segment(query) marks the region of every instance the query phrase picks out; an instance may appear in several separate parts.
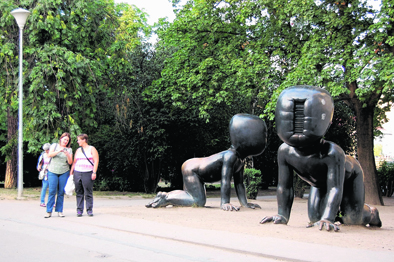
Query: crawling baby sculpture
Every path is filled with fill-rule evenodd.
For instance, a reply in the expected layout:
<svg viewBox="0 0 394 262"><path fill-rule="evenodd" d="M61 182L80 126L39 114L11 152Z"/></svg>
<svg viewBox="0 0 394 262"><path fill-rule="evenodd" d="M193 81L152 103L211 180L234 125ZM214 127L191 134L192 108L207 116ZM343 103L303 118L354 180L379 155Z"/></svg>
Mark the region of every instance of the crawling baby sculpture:
<svg viewBox="0 0 394 262"><path fill-rule="evenodd" d="M248 203L243 182L244 164L244 159L248 156L253 156L261 154L265 150L267 139L267 129L264 121L253 115L243 114L236 114L231 120L229 126L230 136L232 145L229 149L207 157L188 159L181 167L184 185L184 190L176 190L168 193L164 192L159 192L154 200L145 206L156 208L170 205L179 206L194 206L203 207L206 202L205 182L212 182L221 181L221 209L226 210L234 210L238 211L240 208L230 204L231 184L232 176L234 180L235 189L239 200L242 206L254 209L256 207L261 208L256 204Z"/></svg>
<svg viewBox="0 0 394 262"><path fill-rule="evenodd" d="M338 232L339 228L334 222L339 221L345 224L357 225L382 226L377 209L364 204L364 178L363 171L358 161L352 157L345 155L342 149L334 143L322 139L331 122L334 109L333 101L329 93L323 89L311 86L293 86L283 91L278 99L276 110L276 116L277 132L283 143L278 150L278 165L279 171L277 193L278 211L277 215L263 218L260 223L264 223L272 221L276 224L288 224L294 196L293 183L293 170L297 173L300 177L311 185L308 203L309 227L317 225L321 231L324 226L328 231L332 229ZM337 217L338 211L342 214L341 218Z"/></svg>

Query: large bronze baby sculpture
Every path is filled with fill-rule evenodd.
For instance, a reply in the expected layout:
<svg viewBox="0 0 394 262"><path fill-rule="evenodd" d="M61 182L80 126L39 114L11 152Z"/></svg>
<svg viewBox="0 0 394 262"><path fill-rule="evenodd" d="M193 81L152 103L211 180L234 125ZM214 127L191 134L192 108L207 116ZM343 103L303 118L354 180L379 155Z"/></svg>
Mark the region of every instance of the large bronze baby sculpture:
<svg viewBox="0 0 394 262"><path fill-rule="evenodd" d="M169 205L178 206L194 206L203 207L206 202L205 182L212 182L221 181L221 209L226 210L239 210L239 207L230 204L231 186L231 179L234 178L235 189L240 203L243 207L253 208L260 207L256 204L248 203L243 182L244 164L244 159L248 156L253 156L261 154L265 150L267 139L267 129L264 121L255 116L246 114L236 114L231 120L229 126L230 136L232 145L229 149L207 157L189 159L181 167L183 178L184 190L176 190L168 193L164 192L159 192L154 200L145 206L148 207L164 207Z"/></svg>
<svg viewBox="0 0 394 262"><path fill-rule="evenodd" d="M356 225L382 226L377 209L364 204L364 178L363 171L358 161L352 157L344 154L343 150L336 144L322 139L331 123L334 107L332 98L326 90L311 86L293 86L283 91L278 99L276 110L276 122L278 135L284 143L278 148L278 165L279 171L277 193L278 211L277 215L263 218L260 223L273 222L277 224L288 224L294 196L293 183L293 170L297 173L300 177L311 185L308 203L309 227L317 225L320 230L325 227L328 231L332 229L338 232L339 226L333 222L340 221L345 224ZM342 216L337 216L340 212Z"/></svg>

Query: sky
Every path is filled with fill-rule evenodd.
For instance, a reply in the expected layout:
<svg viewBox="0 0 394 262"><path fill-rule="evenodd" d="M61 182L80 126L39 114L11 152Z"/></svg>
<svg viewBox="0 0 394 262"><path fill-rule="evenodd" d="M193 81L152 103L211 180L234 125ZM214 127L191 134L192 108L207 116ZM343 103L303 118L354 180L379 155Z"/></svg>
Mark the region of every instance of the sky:
<svg viewBox="0 0 394 262"><path fill-rule="evenodd" d="M159 18L168 17L168 21L172 22L174 20L175 16L173 12L172 4L167 0L115 0L115 3L119 3L123 2L125 3L132 4L145 11L149 16L148 20L148 24L152 25L156 22L157 22ZM371 4L372 4L376 10L381 2L381 0L369 0L370 5Z"/></svg>
<svg viewBox="0 0 394 262"><path fill-rule="evenodd" d="M148 25L154 25L154 23L158 21L159 18L167 17L169 22L171 22L175 19L175 15L173 12L172 4L167 0L114 0L116 4L121 2L137 6L139 8L144 10L148 15ZM371 4L377 9L382 0L369 0L370 4ZM155 34L151 37L150 42L154 43L157 39L157 36ZM186 0L180 2L182 3Z"/></svg>
<svg viewBox="0 0 394 262"><path fill-rule="evenodd" d="M115 0L115 3L125 3L136 6L143 11L148 14L147 21L149 25L154 25L155 22L158 22L159 18L167 17L169 22L171 22L175 19L175 15L173 12L172 4L167 0ZM153 45L157 40L157 35L153 33L149 40Z"/></svg>
<svg viewBox="0 0 394 262"><path fill-rule="evenodd" d="M159 18L168 17L168 21L172 22L174 20L175 16L173 12L172 4L167 0L115 0L115 3L121 3L121 2L136 6L140 9L144 9L145 12L149 15L148 20L148 24L151 25L158 21Z"/></svg>

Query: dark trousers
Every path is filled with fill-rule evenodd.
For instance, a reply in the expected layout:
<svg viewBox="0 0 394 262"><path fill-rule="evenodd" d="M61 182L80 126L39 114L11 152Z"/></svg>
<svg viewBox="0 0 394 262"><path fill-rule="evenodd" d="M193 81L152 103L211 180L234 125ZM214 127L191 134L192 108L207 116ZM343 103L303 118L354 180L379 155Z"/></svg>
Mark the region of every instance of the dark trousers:
<svg viewBox="0 0 394 262"><path fill-rule="evenodd" d="M84 200L86 200L86 208L87 212L93 211L93 186L94 180L91 179L92 173L92 171L88 172L82 172L74 171L74 179L76 196L77 206L77 212L79 212L83 213L84 207Z"/></svg>

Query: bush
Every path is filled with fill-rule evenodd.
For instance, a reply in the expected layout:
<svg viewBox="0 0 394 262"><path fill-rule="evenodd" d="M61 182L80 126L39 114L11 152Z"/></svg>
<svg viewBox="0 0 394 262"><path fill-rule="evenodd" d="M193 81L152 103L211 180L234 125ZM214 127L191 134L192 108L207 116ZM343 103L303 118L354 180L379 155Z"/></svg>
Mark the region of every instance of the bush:
<svg viewBox="0 0 394 262"><path fill-rule="evenodd" d="M262 182L261 171L253 168L247 168L244 170L244 174L245 178L244 181L246 188L247 199L256 199L258 193L258 189Z"/></svg>
<svg viewBox="0 0 394 262"><path fill-rule="evenodd" d="M121 177L106 177L99 179L94 185L94 190L101 191L122 191L120 192L128 191L132 191L132 186L131 186L129 181L128 180Z"/></svg>
<svg viewBox="0 0 394 262"><path fill-rule="evenodd" d="M382 196L390 197L393 195L394 191L394 163L388 163L384 161L377 171L380 183L381 193L382 191Z"/></svg>
<svg viewBox="0 0 394 262"><path fill-rule="evenodd" d="M298 175L294 173L293 175L294 177L293 181L294 195L296 197L303 198L303 196L305 192L309 185L308 184L308 183L301 179Z"/></svg>

